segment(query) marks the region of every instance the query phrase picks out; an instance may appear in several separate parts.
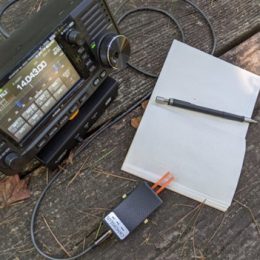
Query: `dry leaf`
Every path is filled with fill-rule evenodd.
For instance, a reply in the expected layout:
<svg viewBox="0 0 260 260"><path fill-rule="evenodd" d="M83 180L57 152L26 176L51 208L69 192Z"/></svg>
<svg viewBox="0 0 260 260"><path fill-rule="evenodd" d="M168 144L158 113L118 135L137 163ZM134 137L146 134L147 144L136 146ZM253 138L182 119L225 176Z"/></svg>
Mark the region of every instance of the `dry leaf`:
<svg viewBox="0 0 260 260"><path fill-rule="evenodd" d="M136 129L139 127L140 123L142 118L140 117L135 117L131 119L131 126Z"/></svg>
<svg viewBox="0 0 260 260"><path fill-rule="evenodd" d="M66 161L67 164L72 165L74 164L74 156L75 156L73 151L72 150L69 154L69 155Z"/></svg>
<svg viewBox="0 0 260 260"><path fill-rule="evenodd" d="M6 177L4 180L0 181L0 208L2 208L12 204L29 198L30 196L30 191L28 190L28 186L29 178L22 180L20 179L19 175L15 175L15 176Z"/></svg>
<svg viewBox="0 0 260 260"><path fill-rule="evenodd" d="M144 100L146 101L143 101L141 105L144 111L147 107L149 102L149 100Z"/></svg>

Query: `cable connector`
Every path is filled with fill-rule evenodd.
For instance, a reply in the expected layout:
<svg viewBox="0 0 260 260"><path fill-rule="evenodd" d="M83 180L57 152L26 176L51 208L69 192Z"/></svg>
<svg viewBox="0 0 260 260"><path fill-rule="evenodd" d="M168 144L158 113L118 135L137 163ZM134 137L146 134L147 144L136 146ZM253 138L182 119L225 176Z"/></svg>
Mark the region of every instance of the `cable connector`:
<svg viewBox="0 0 260 260"><path fill-rule="evenodd" d="M111 229L116 236L121 240L123 240L131 233L153 213L163 202L158 195L174 180L174 177L168 172L151 187L149 186L147 182L143 182L139 185L115 208L108 214L106 216L103 221L109 229ZM159 188L156 192L156 190L159 186Z"/></svg>

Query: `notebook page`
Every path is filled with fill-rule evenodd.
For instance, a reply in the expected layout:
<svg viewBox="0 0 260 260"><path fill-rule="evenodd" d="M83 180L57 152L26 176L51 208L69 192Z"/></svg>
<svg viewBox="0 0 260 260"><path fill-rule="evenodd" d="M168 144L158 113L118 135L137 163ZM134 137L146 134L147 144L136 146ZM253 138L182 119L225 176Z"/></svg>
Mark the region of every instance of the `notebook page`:
<svg viewBox="0 0 260 260"><path fill-rule="evenodd" d="M153 182L169 169L176 177L176 181L169 188L191 198L201 201L206 200L206 204L225 211L231 203L239 178L243 163L245 151L245 138L248 128L248 124L228 120L169 106L163 106L155 103L156 96L171 97L194 103L203 106L251 117L252 112L258 95L260 83L260 77L209 55L180 42L174 41L167 58L149 103L123 165L121 169Z"/></svg>

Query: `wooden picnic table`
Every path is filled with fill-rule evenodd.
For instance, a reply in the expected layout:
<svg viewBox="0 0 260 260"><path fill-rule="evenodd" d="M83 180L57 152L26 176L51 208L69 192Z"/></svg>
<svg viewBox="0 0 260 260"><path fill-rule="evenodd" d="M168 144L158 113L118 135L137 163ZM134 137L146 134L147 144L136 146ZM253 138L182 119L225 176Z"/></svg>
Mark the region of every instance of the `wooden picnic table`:
<svg viewBox="0 0 260 260"><path fill-rule="evenodd" d="M81 259L111 259L115 260L150 259L241 259L256 260L260 258L260 125L251 125L247 137L247 151L242 173L233 203L227 212L223 213L207 206L202 206L197 202L167 190L162 196L164 204L151 218L149 223L141 227L125 241L119 242L114 238ZM101 135L76 158L72 158L65 168L63 174L48 193L40 211L37 223L37 238L46 252L53 255L66 255L51 233L50 228L68 253L72 255L81 250L96 236L103 214L121 200L121 196L135 187L139 179L120 170L123 161L136 130L129 125L132 118L143 115L141 106ZM205 12L213 23L218 42L215 55L229 62L260 75L260 0L194 0ZM131 62L156 73L159 72L173 39L180 37L176 28L167 18L157 13L141 13L131 16L120 25L121 30L131 39L132 51ZM0 259L43 259L32 246L29 229L32 210L39 195L53 174L42 168L32 174L30 186L32 193L31 198L21 203L0 210ZM188 44L208 52L212 43L210 32L203 18L181 0L109 0L112 11L117 19L126 11L139 6L149 6L160 7L175 15L183 26ZM118 113L123 111L132 103L153 87L156 81L139 74L129 68L112 74L120 83L120 95L96 125L100 125ZM50 0L22 0L8 10L2 20L9 32L15 30L30 16ZM258 100L253 117L260 119L260 102Z"/></svg>

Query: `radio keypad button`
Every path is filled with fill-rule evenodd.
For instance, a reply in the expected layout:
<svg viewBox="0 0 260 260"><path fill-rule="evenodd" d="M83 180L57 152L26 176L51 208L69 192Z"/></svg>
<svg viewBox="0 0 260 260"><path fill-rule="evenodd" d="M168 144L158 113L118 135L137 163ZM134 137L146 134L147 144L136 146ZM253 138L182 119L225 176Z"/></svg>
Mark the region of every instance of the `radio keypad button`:
<svg viewBox="0 0 260 260"><path fill-rule="evenodd" d="M53 108L53 106L56 102L54 98L52 97L47 100L47 101L41 108L44 112L48 112L49 111L52 106Z"/></svg>
<svg viewBox="0 0 260 260"><path fill-rule="evenodd" d="M88 67L88 68L93 65L93 61L90 59L88 59L85 63L86 67Z"/></svg>
<svg viewBox="0 0 260 260"><path fill-rule="evenodd" d="M67 89L65 85L64 85L60 86L60 88L54 93L54 97L58 100L59 99L63 96L64 96L64 95L67 91Z"/></svg>
<svg viewBox="0 0 260 260"><path fill-rule="evenodd" d="M98 86L100 82L100 79L98 78L94 80L94 83L93 81L94 86Z"/></svg>
<svg viewBox="0 0 260 260"><path fill-rule="evenodd" d="M59 77L58 79L53 82L49 87L48 89L53 95L63 84L63 83Z"/></svg>
<svg viewBox="0 0 260 260"><path fill-rule="evenodd" d="M89 70L91 73L95 71L96 70L96 66L94 65L92 65L89 69Z"/></svg>
<svg viewBox="0 0 260 260"><path fill-rule="evenodd" d="M44 114L39 110L28 120L29 124L33 126L37 124L35 123L38 123L41 118L42 118Z"/></svg>
<svg viewBox="0 0 260 260"><path fill-rule="evenodd" d="M88 122L84 125L84 129L88 129L90 126L90 122Z"/></svg>
<svg viewBox="0 0 260 260"><path fill-rule="evenodd" d="M79 103L84 103L88 98L88 94L87 96L86 94L82 96L79 101L81 102Z"/></svg>
<svg viewBox="0 0 260 260"><path fill-rule="evenodd" d="M79 48L77 52L79 52L77 53L81 55L85 52L85 48L83 47L82 47L80 48Z"/></svg>
<svg viewBox="0 0 260 260"><path fill-rule="evenodd" d="M86 53L84 53L81 57L84 62L89 58L89 55Z"/></svg>
<svg viewBox="0 0 260 260"><path fill-rule="evenodd" d="M107 73L106 71L102 71L100 74L100 76L102 79L106 77Z"/></svg>
<svg viewBox="0 0 260 260"><path fill-rule="evenodd" d="M2 141L0 143L0 153L4 152L3 151L6 147L6 142Z"/></svg>
<svg viewBox="0 0 260 260"><path fill-rule="evenodd" d="M29 124L25 123L16 133L15 136L16 138L21 139L29 132L31 128Z"/></svg>
<svg viewBox="0 0 260 260"><path fill-rule="evenodd" d="M73 106L70 110L70 114L71 112L72 114L76 112L78 110L78 106L77 105Z"/></svg>
<svg viewBox="0 0 260 260"><path fill-rule="evenodd" d="M37 110L38 109L36 105L34 103L26 109L23 113L22 115L25 120L29 120L30 118Z"/></svg>
<svg viewBox="0 0 260 260"><path fill-rule="evenodd" d="M66 116L62 118L59 123L61 125L59 126L63 126L69 119L69 118L70 117Z"/></svg>
<svg viewBox="0 0 260 260"><path fill-rule="evenodd" d="M22 127L25 122L23 118L19 117L8 129L9 132L13 134L15 134L19 129L20 128Z"/></svg>
<svg viewBox="0 0 260 260"><path fill-rule="evenodd" d="M37 146L38 148L42 148L47 142L47 141L48 140L44 139L40 141Z"/></svg>
<svg viewBox="0 0 260 260"><path fill-rule="evenodd" d="M50 137L54 136L57 131L58 131L58 127L53 127L55 128L52 128L48 134L49 138Z"/></svg>
<svg viewBox="0 0 260 260"><path fill-rule="evenodd" d="M0 155L0 160L2 160L11 150L8 146Z"/></svg>
<svg viewBox="0 0 260 260"><path fill-rule="evenodd" d="M47 90L45 91L44 92L36 101L36 102L38 106L42 106L50 97L50 94Z"/></svg>
<svg viewBox="0 0 260 260"><path fill-rule="evenodd" d="M22 115L24 119L29 120L32 115L37 111L37 106L33 103L29 108L25 110L25 111Z"/></svg>

